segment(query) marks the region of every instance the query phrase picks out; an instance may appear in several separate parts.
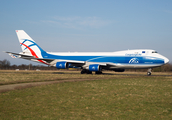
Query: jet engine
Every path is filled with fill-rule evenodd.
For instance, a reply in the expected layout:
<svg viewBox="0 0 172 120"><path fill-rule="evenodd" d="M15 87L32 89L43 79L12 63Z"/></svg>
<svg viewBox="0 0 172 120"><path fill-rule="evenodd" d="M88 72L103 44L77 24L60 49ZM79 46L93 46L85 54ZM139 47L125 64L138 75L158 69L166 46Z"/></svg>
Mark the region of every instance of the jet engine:
<svg viewBox="0 0 172 120"><path fill-rule="evenodd" d="M68 68L68 63L64 61L60 62L57 62L56 64L56 68L59 69L64 69Z"/></svg>
<svg viewBox="0 0 172 120"><path fill-rule="evenodd" d="M100 65L98 64L91 64L93 65L89 65L89 71L101 71L102 69Z"/></svg>

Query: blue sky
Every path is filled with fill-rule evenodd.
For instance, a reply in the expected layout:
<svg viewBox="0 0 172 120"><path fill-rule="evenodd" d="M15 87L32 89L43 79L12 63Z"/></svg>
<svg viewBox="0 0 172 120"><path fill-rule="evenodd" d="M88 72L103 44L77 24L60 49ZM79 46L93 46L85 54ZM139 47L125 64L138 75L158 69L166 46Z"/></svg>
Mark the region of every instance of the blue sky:
<svg viewBox="0 0 172 120"><path fill-rule="evenodd" d="M9 0L0 0L0 51L5 51L22 52L16 35L15 30L24 30L45 50L51 52L88 52L99 52L106 51L104 52L117 51L131 49L152 49L156 50L161 54L172 60L172 0L105 0L43 0L17 0L13 1ZM17 59L13 59L7 54L0 52L0 60L7 59L13 64L29 64L30 62L26 60ZM34 64L36 63L32 62L30 63Z"/></svg>

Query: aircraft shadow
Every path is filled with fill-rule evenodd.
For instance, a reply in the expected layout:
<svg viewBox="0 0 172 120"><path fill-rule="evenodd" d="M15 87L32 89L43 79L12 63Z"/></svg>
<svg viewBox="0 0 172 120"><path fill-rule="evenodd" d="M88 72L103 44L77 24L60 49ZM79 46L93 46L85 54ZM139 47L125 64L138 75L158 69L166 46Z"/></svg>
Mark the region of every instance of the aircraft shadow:
<svg viewBox="0 0 172 120"><path fill-rule="evenodd" d="M98 75L117 75L130 76L147 76L146 72L145 74L123 74L109 73L103 73L101 74L95 74ZM75 73L61 72L52 72L52 74L81 74L79 73ZM153 74L150 76L148 77L155 76L172 76L172 75L153 75ZM93 72L92 76L94 74ZM89 75L90 75L90 74L89 73Z"/></svg>

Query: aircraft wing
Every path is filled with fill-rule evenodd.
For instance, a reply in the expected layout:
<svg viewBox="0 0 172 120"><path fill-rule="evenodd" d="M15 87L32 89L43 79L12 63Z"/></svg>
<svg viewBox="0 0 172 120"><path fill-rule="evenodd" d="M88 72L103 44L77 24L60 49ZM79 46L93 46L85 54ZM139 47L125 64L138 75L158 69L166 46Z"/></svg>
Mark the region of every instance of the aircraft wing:
<svg viewBox="0 0 172 120"><path fill-rule="evenodd" d="M51 59L47 58L37 58L34 56L21 54L19 53L8 52L4 51L4 52L9 54L12 58L20 58L30 60L36 61L34 60L45 61L47 63L49 64L47 65L54 66L55 66L57 62L64 62L64 61L71 64L72 65L79 66L79 67L85 64L85 62L83 61L66 60L54 59L49 58Z"/></svg>
<svg viewBox="0 0 172 120"><path fill-rule="evenodd" d="M6 52L7 53L13 58L20 58L30 60L35 61L39 62L38 61L46 64L52 66L57 67L57 63L62 64L67 64L71 67L81 67L86 68L90 65L98 65L103 67L107 67L114 66L114 67L118 65L117 64L111 63L97 63L93 62L93 63L85 61L68 60L59 59L43 58L37 58L34 56L23 54L20 53Z"/></svg>

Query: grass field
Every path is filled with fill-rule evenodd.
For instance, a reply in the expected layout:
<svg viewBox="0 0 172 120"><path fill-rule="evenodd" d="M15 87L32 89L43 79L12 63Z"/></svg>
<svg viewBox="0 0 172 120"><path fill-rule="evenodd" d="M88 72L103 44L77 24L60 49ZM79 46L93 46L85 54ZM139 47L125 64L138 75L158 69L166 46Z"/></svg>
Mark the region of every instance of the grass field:
<svg viewBox="0 0 172 120"><path fill-rule="evenodd" d="M151 119L149 120L155 119L172 120L172 73L153 73L152 72L153 76L146 76L146 73L138 72L128 72L120 73L110 72L106 72L102 75L81 75L79 71L12 71L0 71L0 86L9 84L22 83L42 81L61 81L69 79L93 79L90 81L72 82L68 82L48 85L44 85L35 87L18 90L10 91L4 93L0 93L0 119L79 119L77 120L86 119L96 120L99 119L128 119L144 120Z"/></svg>

